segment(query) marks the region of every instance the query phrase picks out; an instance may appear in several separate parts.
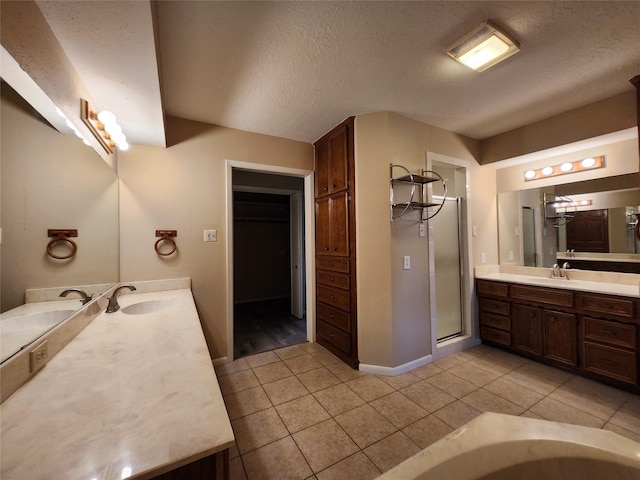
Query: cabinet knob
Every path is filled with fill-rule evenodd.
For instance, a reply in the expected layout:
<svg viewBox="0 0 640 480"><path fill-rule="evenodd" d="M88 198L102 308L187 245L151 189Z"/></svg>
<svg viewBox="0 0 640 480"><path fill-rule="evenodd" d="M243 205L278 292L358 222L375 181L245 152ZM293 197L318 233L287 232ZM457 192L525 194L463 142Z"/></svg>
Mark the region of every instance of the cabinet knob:
<svg viewBox="0 0 640 480"><path fill-rule="evenodd" d="M330 298L333 299L335 298L334 295L330 295Z"/></svg>
<svg viewBox="0 0 640 480"><path fill-rule="evenodd" d="M334 282L336 280L332 277L331 276L330 281Z"/></svg>
<svg viewBox="0 0 640 480"><path fill-rule="evenodd" d="M325 251L329 251L329 247L325 247L324 249Z"/></svg>
<svg viewBox="0 0 640 480"><path fill-rule="evenodd" d="M336 183L332 184L332 188L336 188L338 186L335 184Z"/></svg>
<svg viewBox="0 0 640 480"><path fill-rule="evenodd" d="M323 191L328 191L328 187L323 187Z"/></svg>
<svg viewBox="0 0 640 480"><path fill-rule="evenodd" d="M336 251L338 250L337 247L334 247L333 250Z"/></svg>

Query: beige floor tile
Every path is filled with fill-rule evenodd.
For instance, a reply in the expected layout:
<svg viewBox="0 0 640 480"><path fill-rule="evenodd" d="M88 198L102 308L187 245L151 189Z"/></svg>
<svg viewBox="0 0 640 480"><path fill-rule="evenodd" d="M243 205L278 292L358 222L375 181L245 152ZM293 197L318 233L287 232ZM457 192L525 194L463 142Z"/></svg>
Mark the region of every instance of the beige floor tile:
<svg viewBox="0 0 640 480"><path fill-rule="evenodd" d="M612 431L620 435L630 439L636 442L640 443L640 433L634 432L623 427L610 423L608 423L602 428L606 430Z"/></svg>
<svg viewBox="0 0 640 480"><path fill-rule="evenodd" d="M370 405L394 425L399 429L403 428L408 425L415 422L420 419L425 417L430 414L421 407L399 392L395 392L371 402Z"/></svg>
<svg viewBox="0 0 640 480"><path fill-rule="evenodd" d="M477 386L481 387L499 378L497 375L486 370L480 368L469 363L462 363L455 366L448 370L448 372L468 381Z"/></svg>
<svg viewBox="0 0 640 480"><path fill-rule="evenodd" d="M340 359L328 351L323 349L322 351L311 352L311 355L319 362L324 366L333 364L341 361Z"/></svg>
<svg viewBox="0 0 640 480"><path fill-rule="evenodd" d="M381 380L389 385L393 388L397 390L404 388L420 381L422 379L411 372L407 372L401 375L393 376L376 376Z"/></svg>
<svg viewBox="0 0 640 480"><path fill-rule="evenodd" d="M359 452L322 471L317 474L318 480L372 480L378 477L381 473L380 471L363 452Z"/></svg>
<svg viewBox="0 0 640 480"><path fill-rule="evenodd" d="M400 390L401 393L420 406L429 412L432 413L449 404L455 401L455 397L452 396L429 383L427 379Z"/></svg>
<svg viewBox="0 0 640 480"><path fill-rule="evenodd" d="M289 433L274 407L231 421L239 452L243 455L250 451L282 438L286 437Z"/></svg>
<svg viewBox="0 0 640 480"><path fill-rule="evenodd" d="M425 448L452 432L454 429L432 414L404 428L402 431L420 447L424 449Z"/></svg>
<svg viewBox="0 0 640 480"><path fill-rule="evenodd" d="M584 411L592 415L602 419L607 420L626 402L631 395L623 391L588 379L580 377L573 377L564 384L550 394L549 397Z"/></svg>
<svg viewBox="0 0 640 480"><path fill-rule="evenodd" d="M519 368L526 364L531 362L531 360L513 353L508 352L496 349L487 352L487 355L483 357L484 359L499 362L509 368L514 369Z"/></svg>
<svg viewBox="0 0 640 480"><path fill-rule="evenodd" d="M323 422L296 433L292 435L296 443L309 464L314 473L320 472L328 467L337 463L358 451L358 447L332 418Z"/></svg>
<svg viewBox="0 0 640 480"><path fill-rule="evenodd" d="M229 474L230 480L247 480L247 478L242 461L240 457L237 457L230 460L229 465Z"/></svg>
<svg viewBox="0 0 640 480"><path fill-rule="evenodd" d="M322 364L317 360L310 354L303 355L284 360L284 362L294 374L297 374L322 367Z"/></svg>
<svg viewBox="0 0 640 480"><path fill-rule="evenodd" d="M397 432L366 448L364 452L381 471L385 472L389 470L421 450L419 446L414 443L411 439L401 432Z"/></svg>
<svg viewBox="0 0 640 480"><path fill-rule="evenodd" d="M608 422L631 431L635 433L640 434L640 413L630 408L623 407L614 414Z"/></svg>
<svg viewBox="0 0 640 480"><path fill-rule="evenodd" d="M258 386L260 383L251 369L231 373L218 378L218 382L223 395L227 395Z"/></svg>
<svg viewBox="0 0 640 480"><path fill-rule="evenodd" d="M290 369L282 362L277 362L253 368L253 371L261 384L265 384L273 382L293 375Z"/></svg>
<svg viewBox="0 0 640 480"><path fill-rule="evenodd" d="M275 407L288 430L292 433L302 430L330 418L329 414L325 410L311 394L279 405Z"/></svg>
<svg viewBox="0 0 640 480"><path fill-rule="evenodd" d="M215 366L214 369L218 377L245 370L251 368L245 358L241 358L232 362L218 365Z"/></svg>
<svg viewBox="0 0 640 480"><path fill-rule="evenodd" d="M273 406L262 387L258 386L225 396L224 400L230 420L234 419L269 408Z"/></svg>
<svg viewBox="0 0 640 480"><path fill-rule="evenodd" d="M345 364L345 363L341 361L332 364L326 365L326 368L334 374L338 378L343 382L344 382L365 376L369 375L368 374L352 368Z"/></svg>
<svg viewBox="0 0 640 480"><path fill-rule="evenodd" d="M436 366L432 363L424 365L415 369L411 371L411 373L422 379L425 379L433 376L443 372L444 370Z"/></svg>
<svg viewBox="0 0 640 480"><path fill-rule="evenodd" d="M629 398L627 400L623 406L626 409L630 409L640 413L640 395L636 394L630 394Z"/></svg>
<svg viewBox="0 0 640 480"><path fill-rule="evenodd" d="M394 389L373 375L369 375L346 382L346 385L367 402L371 401L385 395L392 393Z"/></svg>
<svg viewBox="0 0 640 480"><path fill-rule="evenodd" d="M435 416L450 426L456 429L471 421L482 413L465 403L458 400L442 408L434 413Z"/></svg>
<svg viewBox="0 0 640 480"><path fill-rule="evenodd" d="M303 384L294 376L281 379L274 382L263 385L264 390L271 401L273 405L278 405L303 396L309 394L309 392Z"/></svg>
<svg viewBox="0 0 640 480"><path fill-rule="evenodd" d="M364 448L372 444L396 431L397 428L369 405L363 405L333 418L360 448Z"/></svg>
<svg viewBox="0 0 640 480"><path fill-rule="evenodd" d="M532 361L525 364L516 371L532 374L549 380L561 386L575 375L537 362Z"/></svg>
<svg viewBox="0 0 640 480"><path fill-rule="evenodd" d="M355 408L365 403L363 400L344 384L339 384L314 393L314 396L331 416L335 416Z"/></svg>
<svg viewBox="0 0 640 480"><path fill-rule="evenodd" d="M313 393L321 390L341 383L339 379L325 367L320 368L299 374L297 377L311 393Z"/></svg>
<svg viewBox="0 0 640 480"><path fill-rule="evenodd" d="M604 425L605 421L580 410L548 397L546 397L531 408L530 411L537 414L546 419L557 422L566 423L585 426L589 427L600 428Z"/></svg>
<svg viewBox="0 0 640 480"><path fill-rule="evenodd" d="M230 447L229 452L230 458L232 459L239 456L240 454L236 443L234 440L234 444Z"/></svg>
<svg viewBox="0 0 640 480"><path fill-rule="evenodd" d="M456 353L456 357L465 362L473 361L478 358L487 354L489 352L482 350L478 350L476 347L469 349Z"/></svg>
<svg viewBox="0 0 640 480"><path fill-rule="evenodd" d="M505 375L503 378L519 385L521 385L537 392L545 396L549 394L559 387L559 384L548 379L518 370L514 370Z"/></svg>
<svg viewBox="0 0 640 480"><path fill-rule="evenodd" d="M531 418L535 419L546 420L546 419L537 414L532 412L529 410L528 410L519 415L522 417Z"/></svg>
<svg viewBox="0 0 640 480"><path fill-rule="evenodd" d="M529 408L542 399L544 395L522 385L515 383L504 378L500 378L486 385L483 388L501 397L525 408Z"/></svg>
<svg viewBox="0 0 640 480"><path fill-rule="evenodd" d="M479 388L478 386L446 371L444 372L429 378L425 380L440 389L457 398L460 398Z"/></svg>
<svg viewBox="0 0 640 480"><path fill-rule="evenodd" d="M253 451L243 456L243 460L247 473L248 480L305 480L313 474L306 461L292 438L289 436Z"/></svg>
<svg viewBox="0 0 640 480"><path fill-rule="evenodd" d="M269 351L261 353L244 357L249 365L253 368L268 364L273 363L280 361L280 358L272 351Z"/></svg>
<svg viewBox="0 0 640 480"><path fill-rule="evenodd" d="M307 353L305 349L300 345L294 345L286 347L279 349L273 351L279 358L283 360L292 358L303 355Z"/></svg>
<svg viewBox="0 0 640 480"><path fill-rule="evenodd" d="M481 412L492 412L513 415L519 415L525 411L525 408L496 395L484 389L479 389L462 398L461 400Z"/></svg>
<svg viewBox="0 0 640 480"><path fill-rule="evenodd" d="M433 365L443 370L447 370L463 362L462 358L455 355L450 355L443 358L432 362L432 366Z"/></svg>
<svg viewBox="0 0 640 480"><path fill-rule="evenodd" d="M305 352L309 353L327 351L326 349L317 343L307 342L299 344L299 345Z"/></svg>

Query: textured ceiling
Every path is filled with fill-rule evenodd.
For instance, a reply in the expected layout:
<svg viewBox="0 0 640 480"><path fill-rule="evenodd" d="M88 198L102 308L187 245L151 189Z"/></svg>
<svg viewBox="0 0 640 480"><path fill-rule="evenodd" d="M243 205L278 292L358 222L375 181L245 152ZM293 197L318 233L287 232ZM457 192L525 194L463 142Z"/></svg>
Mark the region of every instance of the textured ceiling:
<svg viewBox="0 0 640 480"><path fill-rule="evenodd" d="M94 97L118 115L132 143L155 144L161 141L139 125L148 122L155 130L162 111L173 116L309 142L314 141L347 116L388 110L480 140L632 89L629 79L640 73L640 1L580 2L453 2L222 2L160 1L153 3L135 2L37 2ZM491 19L520 41L521 52L483 73L474 72L450 59L445 48L486 19ZM99 29L96 14L105 5L118 5ZM150 28L156 21L157 48ZM117 107L108 107L108 102L119 102Z"/></svg>

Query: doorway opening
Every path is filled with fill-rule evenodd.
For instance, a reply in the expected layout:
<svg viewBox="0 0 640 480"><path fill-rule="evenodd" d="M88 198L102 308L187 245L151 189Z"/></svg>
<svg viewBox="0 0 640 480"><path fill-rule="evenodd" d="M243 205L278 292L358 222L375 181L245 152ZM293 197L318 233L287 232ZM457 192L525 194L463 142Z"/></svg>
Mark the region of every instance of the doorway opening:
<svg viewBox="0 0 640 480"><path fill-rule="evenodd" d="M233 227L232 231L233 305L233 357L237 358L304 342L307 338L305 266L304 179L291 176L232 169L232 207Z"/></svg>

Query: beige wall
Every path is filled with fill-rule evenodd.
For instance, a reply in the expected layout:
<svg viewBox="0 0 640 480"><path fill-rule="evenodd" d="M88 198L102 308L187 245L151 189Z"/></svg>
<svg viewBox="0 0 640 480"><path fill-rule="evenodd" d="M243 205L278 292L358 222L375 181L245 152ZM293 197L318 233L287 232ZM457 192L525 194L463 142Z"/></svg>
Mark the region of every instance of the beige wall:
<svg viewBox="0 0 640 480"><path fill-rule="evenodd" d="M415 173L425 167L425 155L428 151L468 161L473 181L469 188L469 193L475 197L476 203L469 202L473 223L484 223L477 238L480 248L488 252L493 249L492 258L497 264L497 253L495 189L495 169L478 167L474 159L477 154L478 142L441 129L394 114L386 112L356 116L355 152L356 162L356 206L359 356L362 364L393 367L418 359L431 353L431 338L428 296L428 237L419 237L417 214L412 214L413 222L396 220L391 224L389 208L389 163L402 164ZM411 255L411 270L403 270L403 255ZM485 216L493 217L493 221L485 222ZM480 181L476 190L476 175Z"/></svg>
<svg viewBox="0 0 640 480"><path fill-rule="evenodd" d="M181 141L166 149L140 146L134 146L119 156L120 196L121 253L120 260L122 281L130 281L185 277L192 278L192 289L203 327L213 358L225 357L227 353L227 296L230 292L227 284L226 229L226 160L231 160L313 170L313 150L310 144L168 117L167 123L173 138ZM177 229L178 253L169 257L159 257L153 250L155 229ZM217 242L203 243L203 229L217 229Z"/></svg>
<svg viewBox="0 0 640 480"><path fill-rule="evenodd" d="M1 310L5 311L24 303L24 292L26 288L78 286L101 283L114 283L118 281L118 183L116 173L76 136L61 134L30 112L30 108L9 88L3 88L1 108L1 206L2 247ZM46 255L46 247L51 239L47 237L47 230L53 228L78 229L78 237L73 239L79 247L76 255L70 260L56 260ZM55 245L55 252L62 256L70 250Z"/></svg>

